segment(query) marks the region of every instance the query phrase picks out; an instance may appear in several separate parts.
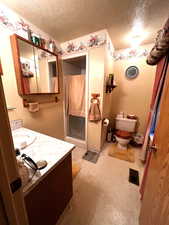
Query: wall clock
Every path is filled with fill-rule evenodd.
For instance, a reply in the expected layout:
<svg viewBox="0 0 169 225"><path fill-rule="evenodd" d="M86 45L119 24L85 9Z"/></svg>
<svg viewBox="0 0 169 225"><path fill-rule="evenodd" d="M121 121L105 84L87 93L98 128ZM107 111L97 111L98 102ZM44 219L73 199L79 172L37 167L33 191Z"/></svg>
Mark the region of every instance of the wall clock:
<svg viewBox="0 0 169 225"><path fill-rule="evenodd" d="M128 79L133 79L137 77L139 73L139 71L138 67L134 66L131 66L127 68L125 74L125 75L127 78Z"/></svg>

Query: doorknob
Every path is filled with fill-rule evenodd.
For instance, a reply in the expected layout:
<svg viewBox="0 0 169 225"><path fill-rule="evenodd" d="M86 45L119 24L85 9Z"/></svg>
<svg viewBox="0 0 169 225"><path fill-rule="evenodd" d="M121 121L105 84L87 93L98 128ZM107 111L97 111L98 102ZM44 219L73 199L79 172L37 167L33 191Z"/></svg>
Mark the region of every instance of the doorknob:
<svg viewBox="0 0 169 225"><path fill-rule="evenodd" d="M152 145L150 148L151 151L155 153L156 153L158 149L156 145Z"/></svg>

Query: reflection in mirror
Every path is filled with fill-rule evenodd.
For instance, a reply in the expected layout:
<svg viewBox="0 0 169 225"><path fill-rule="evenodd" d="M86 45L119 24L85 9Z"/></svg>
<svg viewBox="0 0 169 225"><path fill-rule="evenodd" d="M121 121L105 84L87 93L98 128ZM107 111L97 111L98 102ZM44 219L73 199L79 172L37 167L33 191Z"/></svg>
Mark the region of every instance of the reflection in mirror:
<svg viewBox="0 0 169 225"><path fill-rule="evenodd" d="M26 42L22 40L18 39L18 43L20 55L21 73L21 78L23 93L26 94L54 93L58 93L59 92L59 88L58 75L57 60L56 56L49 53L37 47L35 47Z"/></svg>
<svg viewBox="0 0 169 225"><path fill-rule="evenodd" d="M37 82L38 93L58 93L58 70L56 61L56 57L45 51L38 48L35 48L35 62L36 66Z"/></svg>
<svg viewBox="0 0 169 225"><path fill-rule="evenodd" d="M38 91L37 83L36 70L34 56L34 47L29 44L26 42L19 39L18 38L18 43L20 54L21 72L21 76L23 90L24 94L30 94L37 93Z"/></svg>
<svg viewBox="0 0 169 225"><path fill-rule="evenodd" d="M50 88L51 92L57 92L59 91L58 84L58 71L57 67L56 60L52 60L51 58L51 62L49 59L48 62L49 71L50 81Z"/></svg>

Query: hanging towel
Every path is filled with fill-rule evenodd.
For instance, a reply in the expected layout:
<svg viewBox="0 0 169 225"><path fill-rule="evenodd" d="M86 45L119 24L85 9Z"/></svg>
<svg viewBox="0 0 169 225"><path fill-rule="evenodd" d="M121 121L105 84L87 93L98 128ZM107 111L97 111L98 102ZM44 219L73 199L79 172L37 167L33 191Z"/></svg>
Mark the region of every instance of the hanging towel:
<svg viewBox="0 0 169 225"><path fill-rule="evenodd" d="M88 117L89 121L93 122L97 122L101 120L101 115L100 108L99 104L100 105L99 99L98 98L94 99L96 98L92 98L91 101L91 105L89 111Z"/></svg>
<svg viewBox="0 0 169 225"><path fill-rule="evenodd" d="M85 75L68 75L66 79L67 83L66 88L66 103L67 107L66 111L68 115L78 116L81 117L85 117Z"/></svg>

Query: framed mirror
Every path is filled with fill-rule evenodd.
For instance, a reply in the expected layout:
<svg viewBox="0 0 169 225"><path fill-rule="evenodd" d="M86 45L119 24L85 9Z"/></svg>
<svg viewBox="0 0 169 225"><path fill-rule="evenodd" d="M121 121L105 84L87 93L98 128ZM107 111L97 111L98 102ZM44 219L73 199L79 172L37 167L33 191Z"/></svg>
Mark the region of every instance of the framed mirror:
<svg viewBox="0 0 169 225"><path fill-rule="evenodd" d="M58 61L58 57L56 54L49 51L39 46L37 46L31 42L15 34L11 36L11 44L12 46L14 63L17 82L18 90L19 94L23 96L23 95L42 94L54 94L59 93L59 78Z"/></svg>

